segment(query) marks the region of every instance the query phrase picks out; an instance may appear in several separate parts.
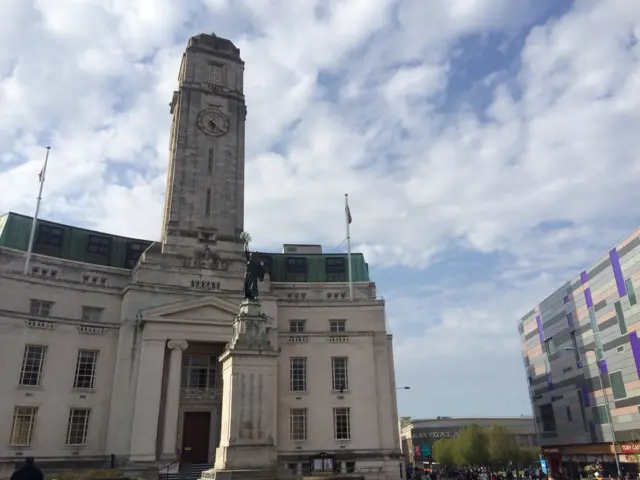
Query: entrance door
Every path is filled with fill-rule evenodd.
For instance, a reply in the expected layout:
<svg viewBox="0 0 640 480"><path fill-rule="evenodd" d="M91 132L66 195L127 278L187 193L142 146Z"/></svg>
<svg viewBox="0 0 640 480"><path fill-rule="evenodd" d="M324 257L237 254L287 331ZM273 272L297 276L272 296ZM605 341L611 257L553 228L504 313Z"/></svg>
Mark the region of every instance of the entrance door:
<svg viewBox="0 0 640 480"><path fill-rule="evenodd" d="M182 443L181 463L202 464L209 463L209 445L211 416L211 412L185 412L184 417Z"/></svg>

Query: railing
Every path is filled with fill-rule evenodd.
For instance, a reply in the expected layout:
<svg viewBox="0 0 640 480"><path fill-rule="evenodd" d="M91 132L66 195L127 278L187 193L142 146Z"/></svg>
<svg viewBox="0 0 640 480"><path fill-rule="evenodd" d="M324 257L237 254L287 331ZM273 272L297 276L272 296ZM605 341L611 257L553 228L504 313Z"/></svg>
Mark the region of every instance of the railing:
<svg viewBox="0 0 640 480"><path fill-rule="evenodd" d="M204 388L182 387L181 390L181 399L188 400L221 400L222 396L222 388Z"/></svg>

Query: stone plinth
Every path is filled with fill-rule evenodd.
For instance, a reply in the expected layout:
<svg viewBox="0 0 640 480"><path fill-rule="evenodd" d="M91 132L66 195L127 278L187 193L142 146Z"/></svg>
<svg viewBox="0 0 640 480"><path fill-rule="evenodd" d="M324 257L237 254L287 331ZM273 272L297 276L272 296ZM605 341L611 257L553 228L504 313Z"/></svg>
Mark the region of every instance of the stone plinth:
<svg viewBox="0 0 640 480"><path fill-rule="evenodd" d="M274 436L277 430L277 377L278 353L271 345L267 337L267 317L261 312L260 303L254 300L244 300L234 321L234 331L232 339L219 360L222 366L223 390L221 421L221 440L216 452L214 468L202 473L202 479L224 479L231 478L272 479L276 478L277 464L277 450Z"/></svg>

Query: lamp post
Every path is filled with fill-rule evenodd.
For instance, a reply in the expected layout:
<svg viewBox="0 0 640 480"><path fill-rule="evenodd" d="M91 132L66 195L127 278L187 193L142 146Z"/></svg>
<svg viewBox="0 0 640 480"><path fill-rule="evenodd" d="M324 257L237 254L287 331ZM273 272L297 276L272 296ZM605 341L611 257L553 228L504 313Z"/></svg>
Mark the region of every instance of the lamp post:
<svg viewBox="0 0 640 480"><path fill-rule="evenodd" d="M609 424L612 438L612 445L618 476L619 479L623 478L617 449L615 431L614 425L607 393L605 387L604 379L600 362L605 359L600 359L597 350L593 349L585 350L586 351L591 351L595 353L600 385L603 392L608 423ZM563 350L569 351L573 351L577 353L579 359L579 353L574 347L567 347ZM607 371L607 376L609 379L609 383L611 386L610 378Z"/></svg>

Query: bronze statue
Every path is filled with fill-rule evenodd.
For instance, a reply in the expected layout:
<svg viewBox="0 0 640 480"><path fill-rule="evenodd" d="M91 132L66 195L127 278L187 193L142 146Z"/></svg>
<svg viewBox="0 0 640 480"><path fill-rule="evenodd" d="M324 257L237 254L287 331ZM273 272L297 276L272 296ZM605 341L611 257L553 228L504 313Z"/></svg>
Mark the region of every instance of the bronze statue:
<svg viewBox="0 0 640 480"><path fill-rule="evenodd" d="M246 267L244 281L244 299L257 300L259 295L258 286L258 282L264 281L265 271L264 263L258 258L254 258L254 252L249 252L248 247L247 249L248 243L246 241L245 246Z"/></svg>

